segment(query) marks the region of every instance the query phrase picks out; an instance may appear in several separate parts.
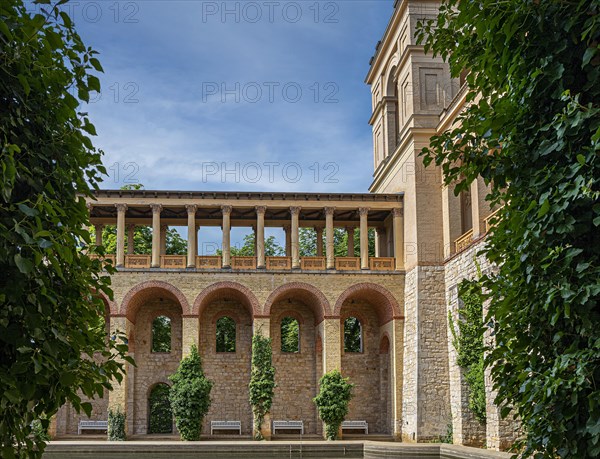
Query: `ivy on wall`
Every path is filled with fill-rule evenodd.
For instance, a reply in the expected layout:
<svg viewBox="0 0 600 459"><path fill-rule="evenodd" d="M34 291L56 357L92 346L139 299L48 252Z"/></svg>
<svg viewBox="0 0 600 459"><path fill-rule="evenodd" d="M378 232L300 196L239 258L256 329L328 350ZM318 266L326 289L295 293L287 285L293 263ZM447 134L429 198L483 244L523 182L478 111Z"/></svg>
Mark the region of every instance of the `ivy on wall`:
<svg viewBox="0 0 600 459"><path fill-rule="evenodd" d="M457 352L457 364L465 370L465 379L469 388L469 407L479 422L483 424L486 422L486 407L484 373L484 345L483 302L481 286L477 281L465 279L458 285L459 307L458 311L459 319L455 324L451 311L448 316L453 339L453 344Z"/></svg>
<svg viewBox="0 0 600 459"><path fill-rule="evenodd" d="M252 407L254 418L254 439L259 440L264 439L261 429L265 415L270 411L274 394L275 385L275 369L272 364L272 342L270 338L266 338L259 334L254 334L252 341L252 362L251 377L249 385L249 400Z"/></svg>

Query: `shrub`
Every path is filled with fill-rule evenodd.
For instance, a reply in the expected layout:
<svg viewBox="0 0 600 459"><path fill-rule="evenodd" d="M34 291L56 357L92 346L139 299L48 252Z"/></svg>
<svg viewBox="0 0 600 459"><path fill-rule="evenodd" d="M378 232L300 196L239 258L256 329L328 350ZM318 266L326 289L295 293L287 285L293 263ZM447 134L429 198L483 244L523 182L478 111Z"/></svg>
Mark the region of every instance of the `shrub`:
<svg viewBox="0 0 600 459"><path fill-rule="evenodd" d="M344 378L338 370L333 370L323 376L320 380L320 390L318 395L313 400L317 407L321 420L326 424L326 436L328 440L335 440L340 426L348 412L348 405L351 398L354 385L350 383L348 378Z"/></svg>
<svg viewBox="0 0 600 459"><path fill-rule="evenodd" d="M252 362L251 379L249 385L249 398L254 417L254 436L256 440L261 440L264 438L261 431L261 427L265 416L271 409L275 386L275 369L272 364L272 346L271 339L264 337L259 334L253 335L252 346Z"/></svg>
<svg viewBox="0 0 600 459"><path fill-rule="evenodd" d="M210 393L212 389L212 382L206 378L203 372L201 359L198 353L197 347L193 345L189 356L182 360L176 373L169 377L173 384L170 391L170 401L173 414L182 440L189 441L196 441L200 439L202 423L211 405Z"/></svg>
<svg viewBox="0 0 600 459"><path fill-rule="evenodd" d="M117 410L109 409L108 418L108 424L107 435L109 441L122 441L126 440L125 424L126 420L126 415L119 408L115 409Z"/></svg>

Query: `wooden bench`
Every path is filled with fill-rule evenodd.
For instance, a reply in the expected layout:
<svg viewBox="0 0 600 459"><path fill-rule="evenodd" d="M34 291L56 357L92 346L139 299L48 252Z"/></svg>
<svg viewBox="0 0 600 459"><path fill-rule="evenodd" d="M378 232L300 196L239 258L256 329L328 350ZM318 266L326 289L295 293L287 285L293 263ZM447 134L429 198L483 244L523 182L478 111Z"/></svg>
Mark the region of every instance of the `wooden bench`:
<svg viewBox="0 0 600 459"><path fill-rule="evenodd" d="M341 427L342 430L364 430L364 434L368 434L368 423L365 421L343 421Z"/></svg>
<svg viewBox="0 0 600 459"><path fill-rule="evenodd" d="M214 430L237 430L240 436L242 434L241 427L241 421L211 421L211 435L213 435Z"/></svg>
<svg viewBox="0 0 600 459"><path fill-rule="evenodd" d="M78 435L80 435L83 430L107 430L108 426L108 421L98 421L84 420L80 420L78 426Z"/></svg>
<svg viewBox="0 0 600 459"><path fill-rule="evenodd" d="M302 435L304 434L304 430L303 421L299 421L279 420L275 421L275 419L272 424L272 430L273 436L277 430L299 430Z"/></svg>

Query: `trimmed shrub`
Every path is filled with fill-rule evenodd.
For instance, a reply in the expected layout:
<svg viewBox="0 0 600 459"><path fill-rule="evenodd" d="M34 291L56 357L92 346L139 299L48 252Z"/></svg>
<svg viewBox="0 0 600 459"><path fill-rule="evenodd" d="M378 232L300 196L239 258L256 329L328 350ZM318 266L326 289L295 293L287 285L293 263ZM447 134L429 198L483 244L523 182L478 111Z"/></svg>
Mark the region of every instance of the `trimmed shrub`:
<svg viewBox="0 0 600 459"><path fill-rule="evenodd" d="M320 387L319 394L313 400L317 407L321 420L326 424L326 438L329 440L336 440L340 426L348 412L348 405L351 398L354 385L350 383L348 378L344 378L338 370L334 370L322 376L319 383Z"/></svg>

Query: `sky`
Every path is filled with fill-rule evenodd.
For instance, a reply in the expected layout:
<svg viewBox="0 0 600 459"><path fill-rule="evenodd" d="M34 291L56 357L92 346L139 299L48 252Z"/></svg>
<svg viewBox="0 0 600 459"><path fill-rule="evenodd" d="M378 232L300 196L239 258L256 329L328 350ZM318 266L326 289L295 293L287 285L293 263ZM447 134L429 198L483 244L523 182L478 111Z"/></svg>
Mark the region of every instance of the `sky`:
<svg viewBox="0 0 600 459"><path fill-rule="evenodd" d="M102 89L86 108L99 134L93 143L105 152L104 163L109 173L101 187L112 190L128 183L142 183L146 189L181 190L367 192L373 174L370 89L364 82L377 41L381 38L393 11L393 0L286 1L72 0L67 7L85 43L97 50L105 73L100 75ZM234 230L232 241L239 243L242 234ZM208 241L220 239L209 231L205 236Z"/></svg>

